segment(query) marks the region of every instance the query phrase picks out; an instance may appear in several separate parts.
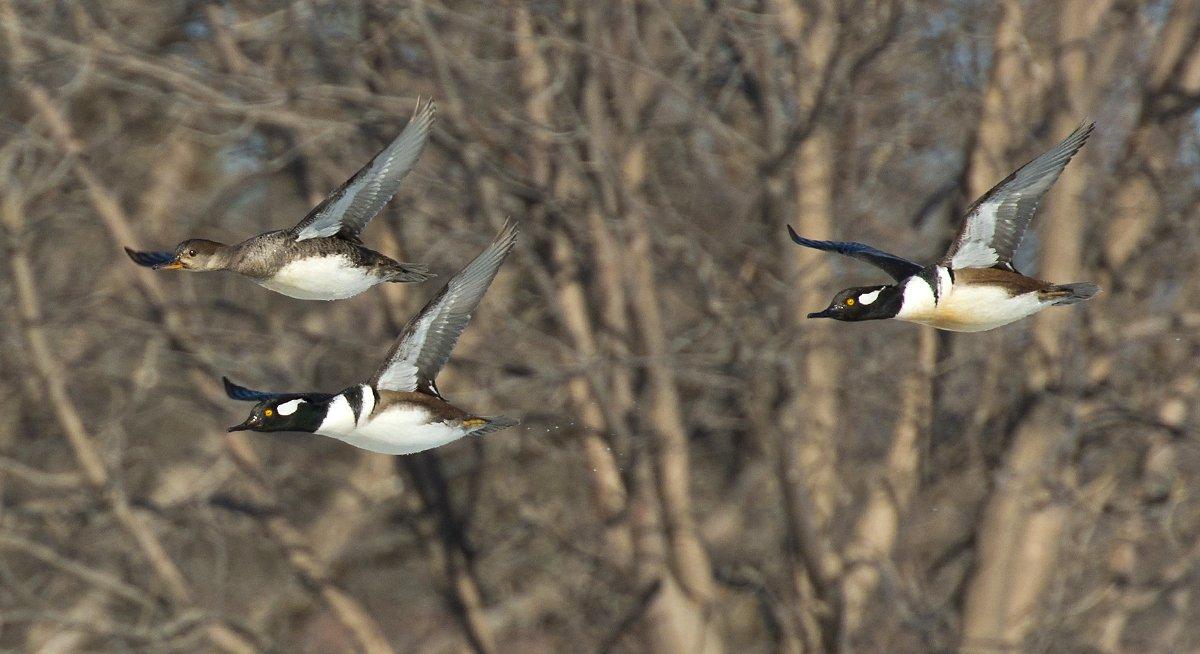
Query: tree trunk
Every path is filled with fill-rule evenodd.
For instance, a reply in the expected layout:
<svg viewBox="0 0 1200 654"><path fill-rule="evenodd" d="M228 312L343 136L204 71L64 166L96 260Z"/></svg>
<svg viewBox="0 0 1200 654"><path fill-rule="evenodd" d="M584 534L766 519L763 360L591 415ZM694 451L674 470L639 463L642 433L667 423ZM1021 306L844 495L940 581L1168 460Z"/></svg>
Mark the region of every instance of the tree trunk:
<svg viewBox="0 0 1200 654"><path fill-rule="evenodd" d="M1019 426L987 506L977 537L978 546L974 572L967 586L963 647L973 652L1022 647L1026 636L1038 623L1041 594L1055 574L1059 547L1069 513L1066 506L1051 495L1055 475L1062 473L1061 457L1074 433L1072 403L1040 397L1047 393L1060 393L1065 351L1063 344L1077 341L1065 328L1079 313L1051 308L1034 318L1035 359L1029 363L1030 392L1038 398ZM1086 152L1076 157L1051 192L1042 213L1043 231L1039 277L1061 283L1076 281L1081 269L1084 209L1082 202L1090 170ZM1055 121L1057 134L1067 134L1096 96L1096 89L1108 80L1092 78L1090 64L1103 73L1107 67L1087 59L1093 35L1109 4L1080 1L1065 3L1060 10L1060 56L1055 66L1067 95L1067 105ZM1100 48L1100 52L1116 52L1116 48Z"/></svg>

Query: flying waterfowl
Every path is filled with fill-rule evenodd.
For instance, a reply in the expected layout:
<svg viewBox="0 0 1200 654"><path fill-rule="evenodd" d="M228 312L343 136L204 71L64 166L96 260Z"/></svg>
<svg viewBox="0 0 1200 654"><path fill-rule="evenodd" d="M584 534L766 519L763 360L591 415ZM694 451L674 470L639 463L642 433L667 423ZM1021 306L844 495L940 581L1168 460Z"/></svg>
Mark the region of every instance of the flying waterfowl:
<svg viewBox="0 0 1200 654"><path fill-rule="evenodd" d="M1057 146L1018 169L977 200L968 210L961 229L946 254L937 263L927 267L861 243L812 240L800 236L788 225L791 240L802 246L832 252L864 261L884 270L896 280L895 284L849 288L837 293L826 310L809 314L808 318L831 318L843 321L894 319L925 324L948 331L973 332L989 330L1028 317L1050 306L1065 306L1092 298L1100 289L1093 283L1054 284L1020 274L1013 266L1013 257L1045 194L1090 135L1095 124L1089 122L1077 128Z"/></svg>
<svg viewBox="0 0 1200 654"><path fill-rule="evenodd" d="M354 175L309 212L307 216L291 229L270 231L231 246L205 239L191 239L180 243L174 251L138 251L125 247L127 254L136 264L162 270L231 271L245 276L261 286L290 297L308 300L334 300L352 297L382 282L419 282L431 277L426 266L399 262L363 246L360 236L363 229L397 192L402 181L414 166L425 146L436 115L434 102L418 103L416 112L402 133Z"/></svg>
<svg viewBox="0 0 1200 654"><path fill-rule="evenodd" d="M373 378L335 394L313 393L274 393L251 390L224 379L226 391L231 399L257 402L246 420L228 431L252 430L261 432L298 431L332 437L363 449L388 454L407 454L437 447L468 435L482 435L518 424L509 418L477 416L445 401L434 381L518 236L516 223L508 222L489 246L450 281L406 326Z"/></svg>

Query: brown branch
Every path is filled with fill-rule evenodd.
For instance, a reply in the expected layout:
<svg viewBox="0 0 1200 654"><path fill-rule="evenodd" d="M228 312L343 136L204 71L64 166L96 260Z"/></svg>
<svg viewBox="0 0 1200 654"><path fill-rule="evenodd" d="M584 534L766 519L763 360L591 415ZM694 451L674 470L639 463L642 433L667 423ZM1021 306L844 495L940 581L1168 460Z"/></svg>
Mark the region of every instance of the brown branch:
<svg viewBox="0 0 1200 654"><path fill-rule="evenodd" d="M92 34L90 45L84 46L41 31L24 28L17 22L11 32L53 50L87 60L97 59L115 69L160 83L183 100L201 105L214 112L228 114L283 128L307 131L343 131L353 128L340 122L297 113L284 107L285 93L269 80L258 78L252 88L259 93L269 94L269 99L261 102L246 102L210 86L180 71L144 59L137 53L129 51L120 43L105 33Z"/></svg>
<svg viewBox="0 0 1200 654"><path fill-rule="evenodd" d="M377 623L359 603L329 582L324 566L308 555L298 531L283 517L273 517L264 525L267 531L288 554L293 570L317 589L320 597L365 650L373 652L390 652L391 648ZM60 147L75 160L74 168L95 208L107 227L116 245L137 246L138 241L120 204L82 159L82 147L74 137L67 120L42 87L26 82L21 85L29 101L46 122ZM187 332L177 311L165 302L166 294L151 270L131 266L147 302L155 308L166 332L178 348L190 354L194 387L217 403L224 394L215 380L219 373L212 364L206 363L201 350ZM262 495L270 498L274 495L263 481L266 476L256 455L244 438L237 435L227 435L224 441L226 450ZM172 593L179 602L190 601L190 592L178 572L164 555L151 559L164 578L171 580ZM236 651L250 645L223 625L215 625L213 640ZM133 531L140 545L152 553L162 550L153 535L144 531ZM91 483L98 479L97 464L86 450L79 456ZM134 520L126 502L113 506L120 520Z"/></svg>
<svg viewBox="0 0 1200 654"><path fill-rule="evenodd" d="M437 559L443 569L451 599L455 606L469 643L478 654L489 654L498 650L490 622L485 617L481 591L471 565L464 525L451 504L450 492L436 452L427 452L395 459L395 464L408 470L419 496L418 512L433 515L438 528L422 534L428 542L427 547L438 547Z"/></svg>
<svg viewBox="0 0 1200 654"><path fill-rule="evenodd" d="M923 328L919 331L916 366L903 382L900 412L882 474L871 485L866 505L859 516L853 538L846 548L846 570L842 579L842 637L850 644L861 628L866 630L868 605L880 583L883 569L894 567L891 563L892 551L901 535L903 522L918 488L919 438L931 429L932 391L937 349L937 333L931 328Z"/></svg>
<svg viewBox="0 0 1200 654"><path fill-rule="evenodd" d="M120 486L113 483L102 455L85 427L66 387L65 376L43 329L43 320L32 268L22 246L25 222L21 201L16 189L10 187L0 203L0 221L8 233L11 245L8 255L10 270L17 295L21 326L36 373L41 380L48 400L88 485L101 495L118 523L134 541L174 604L182 609L192 605L194 596L191 588L157 536L147 523L134 512ZM208 626L209 637L216 646L231 652L252 652L257 649L251 642L225 624L215 622Z"/></svg>
<svg viewBox="0 0 1200 654"><path fill-rule="evenodd" d="M4 457L0 457L0 472L33 486L63 491L80 489L84 482L80 474L73 472L47 472L35 469L18 461Z"/></svg>
<svg viewBox="0 0 1200 654"><path fill-rule="evenodd" d="M627 509L627 493L611 449L601 434L625 431L620 395L610 396L593 375L572 377L567 386L572 407L583 428L583 442L593 503L605 528L606 543L614 564L621 568L629 567L632 557L632 536L622 516ZM555 312L560 328L571 339L577 360L585 364L599 360L601 355L577 258L578 249L565 225L559 223L552 227L548 268L559 310ZM536 125L549 125L552 121L549 65L538 47L529 8L521 4L513 13L515 48L522 66L521 85L526 97L525 112ZM554 175L567 175L559 168L552 169L552 144L538 131L531 142L530 175L542 188L556 187ZM625 307L613 305L611 301L620 288L609 284L602 295L609 303L608 317L619 323ZM593 247L602 248L608 245L601 228L592 223L599 240L593 242ZM610 280L616 269L610 258L600 273ZM537 208L544 221L547 208ZM602 130L591 115L594 130Z"/></svg>
<svg viewBox="0 0 1200 654"><path fill-rule="evenodd" d="M49 547L13 534L0 533L0 548L20 552L45 564L59 569L110 594L120 597L145 609L154 610L158 604L144 591L131 585L112 575L80 562L72 560L60 554Z"/></svg>

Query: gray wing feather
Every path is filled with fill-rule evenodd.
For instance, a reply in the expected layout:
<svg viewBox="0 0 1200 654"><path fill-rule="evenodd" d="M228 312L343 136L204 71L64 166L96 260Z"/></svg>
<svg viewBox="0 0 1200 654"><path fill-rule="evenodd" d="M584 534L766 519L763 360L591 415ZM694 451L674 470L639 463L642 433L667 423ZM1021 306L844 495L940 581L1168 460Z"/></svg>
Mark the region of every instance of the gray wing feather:
<svg viewBox="0 0 1200 654"><path fill-rule="evenodd" d="M509 220L489 246L460 272L449 280L445 286L406 326L371 382L376 388L397 391L421 391L437 395L433 382L437 374L447 361L458 339L515 242L519 225Z"/></svg>
<svg viewBox="0 0 1200 654"><path fill-rule="evenodd" d="M1068 163L1084 144L1094 128L1094 123L1085 123L1076 128L1069 136L1056 146L1018 169L976 201L968 211L962 228L941 262L953 268L989 267L1001 264L1010 266L1013 257L1044 196L1058 178Z"/></svg>
<svg viewBox="0 0 1200 654"><path fill-rule="evenodd" d="M426 144L436 116L436 106L432 101L422 104L419 100L416 112L403 131L395 140L381 151L365 166L312 210L292 231L298 241L314 238L332 236L344 230L356 237L398 191L402 181L415 165Z"/></svg>

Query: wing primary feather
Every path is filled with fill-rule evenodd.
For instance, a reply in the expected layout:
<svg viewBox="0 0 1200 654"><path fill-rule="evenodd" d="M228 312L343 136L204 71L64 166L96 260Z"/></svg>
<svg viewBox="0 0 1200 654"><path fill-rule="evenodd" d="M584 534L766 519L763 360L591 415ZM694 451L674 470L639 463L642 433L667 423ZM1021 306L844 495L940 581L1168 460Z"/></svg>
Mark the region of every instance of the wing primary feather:
<svg viewBox="0 0 1200 654"><path fill-rule="evenodd" d="M419 391L433 395L437 394L435 378L448 359L458 339L516 241L519 224L513 221L508 220L488 247L451 279L445 285L406 326L389 352L382 367L376 373L370 382L378 388L399 391Z"/></svg>

